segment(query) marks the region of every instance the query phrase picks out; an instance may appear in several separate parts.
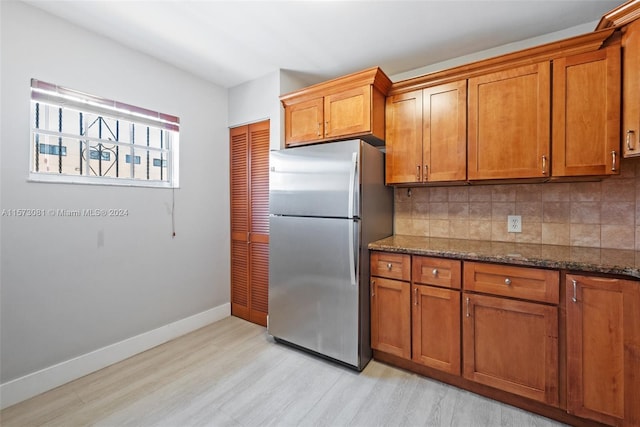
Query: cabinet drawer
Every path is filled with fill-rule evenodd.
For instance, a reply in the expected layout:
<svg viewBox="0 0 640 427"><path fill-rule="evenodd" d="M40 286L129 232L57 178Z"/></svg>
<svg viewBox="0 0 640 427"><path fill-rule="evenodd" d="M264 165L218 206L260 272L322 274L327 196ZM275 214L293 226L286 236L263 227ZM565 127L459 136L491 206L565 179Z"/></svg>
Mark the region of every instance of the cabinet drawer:
<svg viewBox="0 0 640 427"><path fill-rule="evenodd" d="M370 259L371 267L371 275L376 276L400 280L406 281L410 281L410 255L393 253L381 252L373 251Z"/></svg>
<svg viewBox="0 0 640 427"><path fill-rule="evenodd" d="M414 283L421 284L433 285L451 288L460 289L461 285L461 261L421 256L414 256L413 259L412 275Z"/></svg>
<svg viewBox="0 0 640 427"><path fill-rule="evenodd" d="M523 267L519 267L471 262L464 262L464 289L466 290L510 297L557 304L559 300L559 271Z"/></svg>

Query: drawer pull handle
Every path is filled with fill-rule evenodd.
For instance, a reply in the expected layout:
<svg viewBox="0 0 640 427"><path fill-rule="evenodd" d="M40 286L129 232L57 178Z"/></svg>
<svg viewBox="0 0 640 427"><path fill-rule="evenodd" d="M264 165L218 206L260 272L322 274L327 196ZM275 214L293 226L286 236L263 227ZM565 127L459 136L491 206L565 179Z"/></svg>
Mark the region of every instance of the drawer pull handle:
<svg viewBox="0 0 640 427"><path fill-rule="evenodd" d="M421 181L420 174L421 169L420 165L417 165L416 168L416 181L419 182Z"/></svg>
<svg viewBox="0 0 640 427"><path fill-rule="evenodd" d="M573 291L572 302L577 303L577 282L576 280L572 280Z"/></svg>
<svg viewBox="0 0 640 427"><path fill-rule="evenodd" d="M414 305L418 306L419 305L418 300L419 302L418 295L418 290L417 285L414 289Z"/></svg>
<svg viewBox="0 0 640 427"><path fill-rule="evenodd" d="M470 299L469 297L466 297L466 317L470 317L470 313L469 309Z"/></svg>
<svg viewBox="0 0 640 427"><path fill-rule="evenodd" d="M507 286L511 285L512 282L510 278L505 278L504 282Z"/></svg>
<svg viewBox="0 0 640 427"><path fill-rule="evenodd" d="M433 276L436 277L437 277L439 272L438 273L438 269L434 268L432 271Z"/></svg>
<svg viewBox="0 0 640 427"><path fill-rule="evenodd" d="M629 151L633 151L634 149L635 148L631 146L631 140L633 133L634 135L634 130L627 130L626 136L626 140L627 150Z"/></svg>
<svg viewBox="0 0 640 427"><path fill-rule="evenodd" d="M391 271L393 266L392 263L388 263L387 265L387 269L390 271Z"/></svg>

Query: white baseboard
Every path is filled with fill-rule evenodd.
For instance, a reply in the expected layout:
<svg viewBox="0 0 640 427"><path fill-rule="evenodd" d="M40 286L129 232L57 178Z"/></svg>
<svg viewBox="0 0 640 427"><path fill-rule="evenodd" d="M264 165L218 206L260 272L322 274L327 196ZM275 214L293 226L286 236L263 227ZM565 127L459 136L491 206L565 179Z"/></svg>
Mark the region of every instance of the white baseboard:
<svg viewBox="0 0 640 427"><path fill-rule="evenodd" d="M5 408L108 366L171 340L229 316L231 311L229 302L205 311L110 345L7 382L0 385L0 410Z"/></svg>

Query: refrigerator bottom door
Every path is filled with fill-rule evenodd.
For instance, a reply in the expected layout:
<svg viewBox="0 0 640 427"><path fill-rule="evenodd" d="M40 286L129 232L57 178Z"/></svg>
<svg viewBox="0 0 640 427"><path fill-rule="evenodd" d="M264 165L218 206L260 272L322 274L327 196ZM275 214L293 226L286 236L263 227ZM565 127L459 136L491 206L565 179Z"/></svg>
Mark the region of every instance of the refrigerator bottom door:
<svg viewBox="0 0 640 427"><path fill-rule="evenodd" d="M359 224L357 220L344 219L270 216L269 313L268 332L277 338L359 368L359 292L357 255L359 251Z"/></svg>

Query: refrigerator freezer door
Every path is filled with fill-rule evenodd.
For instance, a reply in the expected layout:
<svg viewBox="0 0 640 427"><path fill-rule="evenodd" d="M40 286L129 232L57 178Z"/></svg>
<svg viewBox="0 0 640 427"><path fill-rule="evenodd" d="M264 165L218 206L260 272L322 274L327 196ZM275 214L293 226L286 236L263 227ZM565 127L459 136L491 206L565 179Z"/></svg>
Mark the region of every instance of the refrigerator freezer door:
<svg viewBox="0 0 640 427"><path fill-rule="evenodd" d="M270 216L270 267L269 313L268 332L275 337L359 368L359 285L358 280L359 224L358 220L326 218L290 217Z"/></svg>
<svg viewBox="0 0 640 427"><path fill-rule="evenodd" d="M345 141L343 142L296 148L270 152L270 213L278 215L347 218L359 217L359 192L360 186L358 164L361 141Z"/></svg>

